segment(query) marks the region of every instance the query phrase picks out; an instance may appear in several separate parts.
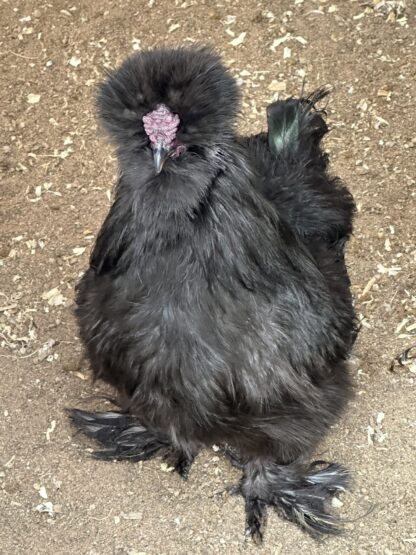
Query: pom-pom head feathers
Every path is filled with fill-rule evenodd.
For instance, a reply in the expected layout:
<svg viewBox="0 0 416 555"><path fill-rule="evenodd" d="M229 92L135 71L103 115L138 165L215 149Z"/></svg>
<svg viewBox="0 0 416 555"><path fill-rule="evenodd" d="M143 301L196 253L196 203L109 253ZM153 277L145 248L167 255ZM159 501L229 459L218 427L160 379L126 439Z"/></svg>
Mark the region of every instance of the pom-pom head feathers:
<svg viewBox="0 0 416 555"><path fill-rule="evenodd" d="M218 55L208 48L180 48L176 49L159 49L140 52L131 56L100 85L97 98L98 114L112 141L120 148L141 148L150 142L144 126L143 117L160 109L161 105L179 118L176 138L178 143L187 146L202 146L222 142L232 131L239 104L238 88L234 79L223 65Z"/></svg>

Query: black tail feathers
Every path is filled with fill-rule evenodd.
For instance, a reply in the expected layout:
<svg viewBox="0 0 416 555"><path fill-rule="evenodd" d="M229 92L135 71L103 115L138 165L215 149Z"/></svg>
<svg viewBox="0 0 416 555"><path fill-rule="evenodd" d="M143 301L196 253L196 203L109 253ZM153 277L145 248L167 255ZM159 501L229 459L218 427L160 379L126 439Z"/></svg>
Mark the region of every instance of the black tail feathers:
<svg viewBox="0 0 416 555"><path fill-rule="evenodd" d="M68 413L74 426L88 436L93 438L105 448L94 452L93 456L98 459L115 460L129 460L133 462L150 459L163 449L168 447L169 443L156 437L140 424L134 417L118 412L88 412L72 408Z"/></svg>
<svg viewBox="0 0 416 555"><path fill-rule="evenodd" d="M329 130L324 119L325 112L316 110L316 104L328 95L329 91L324 88L320 88L310 95L299 99L292 98L282 101L277 101L268 106L267 112L268 128L268 145L275 155L284 157L291 156L297 157L301 155L325 167L327 159L320 149L320 141Z"/></svg>
<svg viewBox="0 0 416 555"><path fill-rule="evenodd" d="M266 505L273 506L287 518L296 523L313 535L334 534L342 532L342 522L337 516L331 513L329 508L331 497L338 492L344 491L348 488L350 480L348 471L340 465L333 463L320 468L325 463L317 462L309 466L298 463L288 465L262 464L258 462L246 464L244 476L241 483L241 490L246 502L247 533L251 535L257 541L261 540Z"/></svg>

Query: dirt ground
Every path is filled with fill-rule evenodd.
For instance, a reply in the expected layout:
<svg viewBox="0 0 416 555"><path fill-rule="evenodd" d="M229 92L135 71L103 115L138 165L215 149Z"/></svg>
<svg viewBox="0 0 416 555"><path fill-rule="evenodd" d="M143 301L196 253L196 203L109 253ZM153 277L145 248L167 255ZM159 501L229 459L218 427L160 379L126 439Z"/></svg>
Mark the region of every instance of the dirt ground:
<svg viewBox="0 0 416 555"><path fill-rule="evenodd" d="M416 197L415 174L416 136L415 49L416 7L414 2L358 0L284 0L275 2L243 0L154 0L68 1L2 0L0 10L1 105L0 306L1 385L0 398L0 551L1 555L52 554L73 555L229 554L388 555L416 552L415 399L416 363L390 365L395 356L416 342ZM257 131L265 126L264 108L272 98L308 91L328 83L334 90L327 108L331 131L327 144L335 173L341 175L352 189L358 206L355 233L347 254L358 311L363 326L351 365L357 392L348 412L322 447L325 459L346 463L356 477L353 491L342 498L341 514L347 521L345 535L317 542L277 515L270 514L264 545L260 549L245 541L243 501L222 491L239 479L239 473L212 450L199 456L187 484L165 469L160 460L137 464L96 462L89 457L91 443L73 434L64 413L65 407L88 407L87 396L107 390L100 384L92 385L81 351L72 312L74 286L85 267L93 240L108 209L117 167L111 149L97 132L93 107L94 88L107 67L114 67L134 49L163 44L191 44L196 41L215 45L240 81L243 96L242 131Z"/></svg>

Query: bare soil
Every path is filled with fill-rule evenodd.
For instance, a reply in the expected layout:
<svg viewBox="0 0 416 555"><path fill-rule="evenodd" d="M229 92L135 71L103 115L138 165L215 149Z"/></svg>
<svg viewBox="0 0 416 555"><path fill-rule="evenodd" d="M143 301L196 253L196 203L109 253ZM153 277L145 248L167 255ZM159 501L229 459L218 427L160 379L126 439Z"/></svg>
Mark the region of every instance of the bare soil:
<svg viewBox="0 0 416 555"><path fill-rule="evenodd" d="M416 426L416 363L390 365L395 356L416 342L416 192L415 181L416 125L415 105L416 7L414 2L387 1L307 0L258 1L244 0L149 0L69 1L2 0L0 8L1 135L0 340L1 351L0 430L0 554L122 555L247 553L293 555L387 555L416 552L416 521L415 436ZM329 83L334 90L326 110L332 130L327 142L334 172L342 176L352 189L358 206L355 233L347 254L358 311L363 326L351 365L357 393L345 416L322 447L320 457L345 463L355 475L354 490L343 497L340 512L347 521L345 535L317 542L272 512L262 548L245 542L243 500L223 492L240 477L213 449L199 456L187 484L156 460L142 464L102 463L89 458L90 443L70 430L64 407L88 406L87 396L106 391L103 385L91 383L72 315L74 286L86 265L91 245L109 206L117 168L111 151L97 131L94 115L94 88L107 67L115 67L134 49L164 44L190 44L196 41L215 45L240 81L243 96L242 131L253 132L265 127L265 107L278 93L283 97Z"/></svg>

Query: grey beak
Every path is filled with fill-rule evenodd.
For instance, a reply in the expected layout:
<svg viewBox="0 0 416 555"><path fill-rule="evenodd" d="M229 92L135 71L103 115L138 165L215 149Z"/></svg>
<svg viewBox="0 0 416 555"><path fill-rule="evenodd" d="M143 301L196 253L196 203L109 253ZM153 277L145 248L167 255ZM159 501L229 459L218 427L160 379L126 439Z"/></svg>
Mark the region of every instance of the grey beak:
<svg viewBox="0 0 416 555"><path fill-rule="evenodd" d="M156 174L159 174L162 170L164 164L170 154L170 149L163 145L163 143L159 143L153 148L154 164Z"/></svg>

